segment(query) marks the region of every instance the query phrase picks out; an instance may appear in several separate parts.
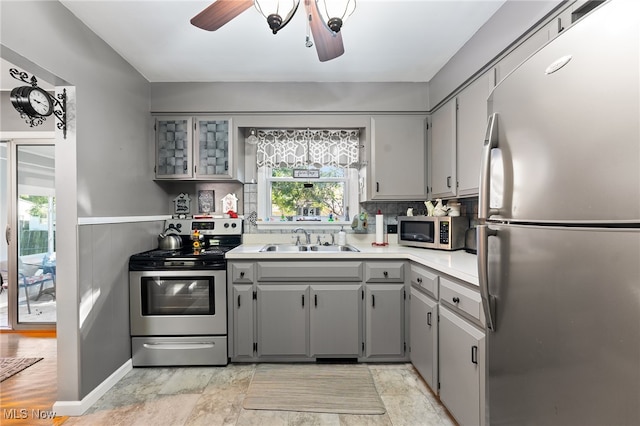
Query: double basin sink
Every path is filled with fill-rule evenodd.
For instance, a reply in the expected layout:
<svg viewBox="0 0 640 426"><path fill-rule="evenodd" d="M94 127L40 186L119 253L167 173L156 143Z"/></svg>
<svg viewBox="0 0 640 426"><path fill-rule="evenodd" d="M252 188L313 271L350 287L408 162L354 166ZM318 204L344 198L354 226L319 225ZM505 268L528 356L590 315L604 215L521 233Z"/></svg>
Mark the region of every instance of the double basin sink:
<svg viewBox="0 0 640 426"><path fill-rule="evenodd" d="M294 245L296 244L267 244L259 252L278 252L282 253L309 252L322 252L326 253L339 252L359 252L358 249L350 245L332 245L310 244Z"/></svg>

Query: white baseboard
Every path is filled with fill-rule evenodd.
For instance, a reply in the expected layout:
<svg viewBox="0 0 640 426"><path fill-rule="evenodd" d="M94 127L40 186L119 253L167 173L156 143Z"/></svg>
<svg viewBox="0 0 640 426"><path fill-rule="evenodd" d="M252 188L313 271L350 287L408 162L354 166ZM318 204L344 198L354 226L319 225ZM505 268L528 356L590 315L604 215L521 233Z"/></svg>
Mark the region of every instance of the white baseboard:
<svg viewBox="0 0 640 426"><path fill-rule="evenodd" d="M56 416L80 416L83 414L101 397L129 372L132 370L132 360L130 359L126 362L86 396L80 401L56 401L53 405L52 410Z"/></svg>

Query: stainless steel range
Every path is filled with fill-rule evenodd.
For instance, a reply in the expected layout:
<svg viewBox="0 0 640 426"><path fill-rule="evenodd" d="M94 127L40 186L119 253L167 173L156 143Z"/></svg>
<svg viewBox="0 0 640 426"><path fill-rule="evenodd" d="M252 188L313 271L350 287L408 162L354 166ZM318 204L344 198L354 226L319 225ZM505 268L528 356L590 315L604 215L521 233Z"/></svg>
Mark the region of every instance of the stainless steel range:
<svg viewBox="0 0 640 426"><path fill-rule="evenodd" d="M242 219L174 219L166 221L166 233L180 236L182 247L174 250L156 249L132 255L129 260L130 292L130 328L132 340L132 366L224 365L228 364L227 351L226 266L224 253L242 243Z"/></svg>

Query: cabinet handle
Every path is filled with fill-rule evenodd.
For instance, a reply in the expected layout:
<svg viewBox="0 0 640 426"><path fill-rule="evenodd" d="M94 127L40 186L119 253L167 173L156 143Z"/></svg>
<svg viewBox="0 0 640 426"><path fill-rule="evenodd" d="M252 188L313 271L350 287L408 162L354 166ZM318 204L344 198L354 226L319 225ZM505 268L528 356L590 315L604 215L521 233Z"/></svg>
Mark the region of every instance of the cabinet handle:
<svg viewBox="0 0 640 426"><path fill-rule="evenodd" d="M239 309L241 305L241 295L238 295L237 300L237 305Z"/></svg>
<svg viewBox="0 0 640 426"><path fill-rule="evenodd" d="M304 293L302 296L302 307L304 307L304 302L305 304L304 297Z"/></svg>
<svg viewBox="0 0 640 426"><path fill-rule="evenodd" d="M474 345L474 346L471 347L471 361L472 363L477 365L478 364L477 353L478 347Z"/></svg>
<svg viewBox="0 0 640 426"><path fill-rule="evenodd" d="M185 162L184 165L183 170L184 168L185 173L188 169L188 162Z"/></svg>
<svg viewBox="0 0 640 426"><path fill-rule="evenodd" d="M243 271L241 272L240 273L240 277L243 278L245 274L245 272Z"/></svg>
<svg viewBox="0 0 640 426"><path fill-rule="evenodd" d="M317 306L317 295L318 294L314 295L314 304L316 308Z"/></svg>
<svg viewBox="0 0 640 426"><path fill-rule="evenodd" d="M421 284L423 280L421 279L423 278L418 277L416 281L417 281L418 284Z"/></svg>
<svg viewBox="0 0 640 426"><path fill-rule="evenodd" d="M451 188L451 176L447 176L447 187L450 188Z"/></svg>
<svg viewBox="0 0 640 426"><path fill-rule="evenodd" d="M375 295L372 294L372 307L375 307Z"/></svg>
<svg viewBox="0 0 640 426"><path fill-rule="evenodd" d="M376 182L376 192L379 192L379 182Z"/></svg>
<svg viewBox="0 0 640 426"><path fill-rule="evenodd" d="M385 278L388 278L388 271L383 271L383 274Z"/></svg>
<svg viewBox="0 0 640 426"><path fill-rule="evenodd" d="M453 299L452 299L455 304L457 304L461 301L460 300L458 297L453 297Z"/></svg>
<svg viewBox="0 0 640 426"><path fill-rule="evenodd" d="M427 315L427 325L431 326L432 325L431 321L431 317L432 313L430 312L428 312Z"/></svg>

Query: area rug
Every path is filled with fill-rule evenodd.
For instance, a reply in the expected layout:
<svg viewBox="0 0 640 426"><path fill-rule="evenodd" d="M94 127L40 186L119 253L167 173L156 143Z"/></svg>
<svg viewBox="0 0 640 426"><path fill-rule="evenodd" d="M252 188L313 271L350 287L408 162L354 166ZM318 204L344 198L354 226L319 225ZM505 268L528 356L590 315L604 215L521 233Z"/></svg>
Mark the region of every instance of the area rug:
<svg viewBox="0 0 640 426"><path fill-rule="evenodd" d="M285 365L259 364L256 369L243 404L244 409L293 411L350 414L383 414L387 411L376 389L371 373L366 365L306 364Z"/></svg>
<svg viewBox="0 0 640 426"><path fill-rule="evenodd" d="M14 375L43 359L44 358L0 358L0 382Z"/></svg>

